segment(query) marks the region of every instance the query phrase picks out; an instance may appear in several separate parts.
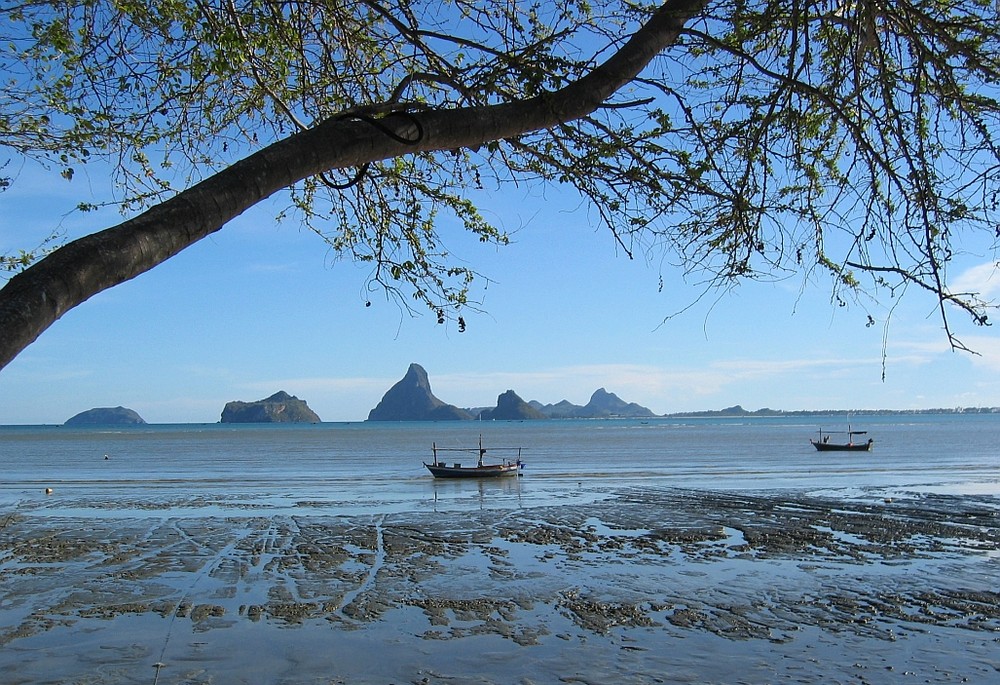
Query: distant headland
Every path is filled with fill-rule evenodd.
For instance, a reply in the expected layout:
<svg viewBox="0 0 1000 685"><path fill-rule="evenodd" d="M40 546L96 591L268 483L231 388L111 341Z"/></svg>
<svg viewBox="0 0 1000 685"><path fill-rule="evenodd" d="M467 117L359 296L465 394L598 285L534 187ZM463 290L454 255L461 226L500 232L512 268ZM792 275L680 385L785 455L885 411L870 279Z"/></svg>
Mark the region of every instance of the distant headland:
<svg viewBox="0 0 1000 685"><path fill-rule="evenodd" d="M602 388L595 391L587 405L583 406L574 405L565 400L555 405L544 405L536 401L526 402L511 389L498 396L496 406L492 408L461 408L443 401L433 395L427 373L419 364L411 363L404 377L389 389L375 408L370 411L367 421L511 420L539 420L555 418L650 418L656 416L651 410L634 403L628 403Z"/></svg>
<svg viewBox="0 0 1000 685"><path fill-rule="evenodd" d="M954 413L985 414L1000 413L1000 407L968 407L901 410L897 409L837 409L815 410L777 410L766 408L755 410L747 410L739 405L735 405L726 409L664 414L662 418L687 418L736 417L773 417L846 416L868 416L910 414L945 414Z"/></svg>
<svg viewBox="0 0 1000 685"><path fill-rule="evenodd" d="M221 415L221 423L321 423L320 417L308 407L306 402L283 391L279 391L270 397L252 402L232 401L226 404Z"/></svg>
<svg viewBox="0 0 1000 685"><path fill-rule="evenodd" d="M748 410L739 405L717 410L658 414L634 402L626 402L604 388L597 388L586 405L577 405L564 400L554 404L543 404L535 400L525 401L512 388L498 395L495 407L462 408L439 399L433 394L427 372L418 363L411 363L404 376L386 391L381 400L368 414L367 421L460 421L483 420L518 421L557 419L736 418L771 417L852 416L872 416L896 414L1000 414L1000 407L967 407L903 410L893 409L865 409L779 410L767 408ZM232 401L227 403L222 412L220 423L320 423L321 419L304 401L284 391L280 391L267 398L250 402ZM67 426L122 425L138 425L146 423L135 411L121 407L92 409L78 414L65 422Z"/></svg>
<svg viewBox="0 0 1000 685"><path fill-rule="evenodd" d="M426 371L419 364L410 364L406 374L385 393L378 405L369 412L367 421L417 421L470 420L474 417L465 410L444 402L433 395Z"/></svg>
<svg viewBox="0 0 1000 685"><path fill-rule="evenodd" d="M146 424L145 420L134 410L120 406L116 407L94 408L79 413L70 418L65 422L65 426L121 426Z"/></svg>

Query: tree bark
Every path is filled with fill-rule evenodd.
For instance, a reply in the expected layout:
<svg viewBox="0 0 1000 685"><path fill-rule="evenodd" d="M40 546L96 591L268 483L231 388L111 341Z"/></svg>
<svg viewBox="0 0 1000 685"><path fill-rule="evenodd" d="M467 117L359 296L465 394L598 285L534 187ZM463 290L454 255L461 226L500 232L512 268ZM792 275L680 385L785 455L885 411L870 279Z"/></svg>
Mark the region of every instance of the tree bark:
<svg viewBox="0 0 1000 685"><path fill-rule="evenodd" d="M63 314L98 293L140 275L198 241L222 228L226 223L273 194L304 179L332 169L348 168L417 151L436 151L470 147L547 128L586 116L639 74L656 55L675 41L685 23L701 10L706 0L668 0L613 56L586 76L558 91L522 101L484 107L425 112L386 117L379 121L403 138L413 138L414 120L418 121L423 135L412 146L398 141L364 122L336 117L273 144L128 221L70 242L11 279L0 292L0 370Z"/></svg>

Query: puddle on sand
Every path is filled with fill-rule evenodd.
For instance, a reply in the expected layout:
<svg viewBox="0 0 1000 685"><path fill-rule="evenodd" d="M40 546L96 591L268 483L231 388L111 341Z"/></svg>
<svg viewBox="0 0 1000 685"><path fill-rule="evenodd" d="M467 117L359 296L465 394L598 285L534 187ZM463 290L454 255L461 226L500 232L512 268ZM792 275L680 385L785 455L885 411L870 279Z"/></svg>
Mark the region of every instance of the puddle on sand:
<svg viewBox="0 0 1000 685"><path fill-rule="evenodd" d="M0 666L12 682L152 683L155 663L162 663L158 683L259 682L333 683L556 682L787 682L856 681L893 684L904 674L926 683L981 682L999 669L1000 599L993 588L1000 527L998 509L971 497L884 503L798 496L666 491L637 492L589 506L466 512L459 517L424 511L341 517L308 511L300 515L197 517L44 518L24 511L5 525L0 563Z"/></svg>

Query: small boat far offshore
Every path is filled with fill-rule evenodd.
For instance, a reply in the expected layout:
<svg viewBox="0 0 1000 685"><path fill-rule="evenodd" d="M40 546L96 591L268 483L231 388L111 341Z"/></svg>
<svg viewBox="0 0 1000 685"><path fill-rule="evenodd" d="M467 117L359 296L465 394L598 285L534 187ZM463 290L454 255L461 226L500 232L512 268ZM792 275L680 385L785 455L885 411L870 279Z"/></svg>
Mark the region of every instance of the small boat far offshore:
<svg viewBox="0 0 1000 685"><path fill-rule="evenodd" d="M433 443L432 448L434 460L431 464L424 462L424 466L428 469L435 478L486 478L512 476L517 476L524 465L520 458L521 448L493 448L498 449L516 450L516 459L505 459L496 464L485 464L484 459L487 451L482 444L481 435L478 450L466 448L439 448ZM437 456L439 452L460 452L474 454L478 451L478 459L476 466L463 466L459 463L447 464Z"/></svg>
<svg viewBox="0 0 1000 685"><path fill-rule="evenodd" d="M854 435L866 435L868 431L853 431L849 425L847 433L848 438L846 443L840 442L831 442L830 436L842 432L819 431L819 440L814 440L810 439L811 444L819 451L871 451L874 444L874 440L870 438L865 442L854 442Z"/></svg>

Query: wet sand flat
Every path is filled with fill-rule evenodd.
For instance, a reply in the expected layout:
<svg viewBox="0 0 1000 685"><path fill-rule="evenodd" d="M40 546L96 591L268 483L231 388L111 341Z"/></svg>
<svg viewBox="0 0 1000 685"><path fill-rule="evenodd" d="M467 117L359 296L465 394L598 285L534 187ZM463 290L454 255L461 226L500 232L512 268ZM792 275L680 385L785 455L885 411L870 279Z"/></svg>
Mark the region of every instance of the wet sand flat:
<svg viewBox="0 0 1000 685"><path fill-rule="evenodd" d="M99 508L85 500L53 510L24 503L0 511L0 668L3 683L805 683L990 682L1000 675L1000 505L996 498L936 495L849 501L786 493L760 494L637 488L614 492L596 503L462 512L419 511L343 516L304 501L290 513L235 506L199 513L205 504L176 499Z"/></svg>

